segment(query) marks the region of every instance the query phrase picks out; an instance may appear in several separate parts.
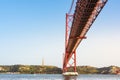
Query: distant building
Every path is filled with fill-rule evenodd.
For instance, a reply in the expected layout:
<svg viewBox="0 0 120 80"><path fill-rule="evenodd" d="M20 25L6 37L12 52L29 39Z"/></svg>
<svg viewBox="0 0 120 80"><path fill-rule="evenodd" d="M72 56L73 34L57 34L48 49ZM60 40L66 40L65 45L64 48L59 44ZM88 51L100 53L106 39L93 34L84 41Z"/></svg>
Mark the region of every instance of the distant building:
<svg viewBox="0 0 120 80"><path fill-rule="evenodd" d="M6 70L2 67L0 67L0 71L4 71Z"/></svg>
<svg viewBox="0 0 120 80"><path fill-rule="evenodd" d="M44 57L42 60L42 66L44 66Z"/></svg>

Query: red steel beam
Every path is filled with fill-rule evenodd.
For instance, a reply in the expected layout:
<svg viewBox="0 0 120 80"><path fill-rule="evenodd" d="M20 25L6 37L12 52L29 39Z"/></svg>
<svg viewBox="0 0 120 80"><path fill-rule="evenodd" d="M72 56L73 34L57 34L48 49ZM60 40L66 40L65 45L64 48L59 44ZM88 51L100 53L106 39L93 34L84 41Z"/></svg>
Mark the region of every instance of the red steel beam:
<svg viewBox="0 0 120 80"><path fill-rule="evenodd" d="M68 38L65 50L65 55L63 65L63 69L66 67L70 59L76 50L81 41L85 38L86 38L85 36L88 31L93 23L97 17L98 15L101 11L105 4L106 4L107 0L77 0L75 12L73 18L73 20L70 33L69 38Z"/></svg>
<svg viewBox="0 0 120 80"><path fill-rule="evenodd" d="M70 53L74 52L82 40L83 38L76 39L78 38L76 37L85 37L86 34L89 29L100 12L104 6L107 1L108 0L78 0L74 16L72 25L70 34L66 51L69 53ZM72 38L71 40L71 37L75 37L77 38ZM79 16L80 15L82 16Z"/></svg>

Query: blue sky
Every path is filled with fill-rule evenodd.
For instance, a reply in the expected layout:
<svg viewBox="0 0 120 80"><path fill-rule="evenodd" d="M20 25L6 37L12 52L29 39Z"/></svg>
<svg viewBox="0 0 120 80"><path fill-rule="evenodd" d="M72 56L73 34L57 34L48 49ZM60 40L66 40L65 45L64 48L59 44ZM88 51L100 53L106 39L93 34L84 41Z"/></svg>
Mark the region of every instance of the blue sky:
<svg viewBox="0 0 120 80"><path fill-rule="evenodd" d="M65 13L68 12L69 8L71 4L72 0L51 0L53 1L45 0L0 0L0 65L7 65L20 64L37 65L41 65L42 59L43 58L44 58L45 64L48 65L53 65L57 66L62 67L62 60L64 49L64 44L65 22ZM87 34L87 39L82 41L77 50L77 65L88 65L100 67L103 66L115 65L120 66L120 62L119 64L120 58L120 35L119 37L120 31L120 23L119 25L120 17L120 4L119 6L120 1L118 0L108 0L108 2L96 20Z"/></svg>

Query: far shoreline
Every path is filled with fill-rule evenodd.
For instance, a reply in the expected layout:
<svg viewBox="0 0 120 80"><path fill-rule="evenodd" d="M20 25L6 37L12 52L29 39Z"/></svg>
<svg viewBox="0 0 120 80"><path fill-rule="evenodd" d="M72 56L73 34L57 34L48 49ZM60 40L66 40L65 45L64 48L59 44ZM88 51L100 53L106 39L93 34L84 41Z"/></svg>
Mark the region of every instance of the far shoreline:
<svg viewBox="0 0 120 80"><path fill-rule="evenodd" d="M37 65L0 65L0 74L62 74L62 68L60 68L55 66L43 65L45 66ZM120 75L120 67L116 66L103 67L99 68L90 66L78 66L76 67L78 74L113 74L113 75L115 74ZM69 67L68 70L68 72L73 72L73 67Z"/></svg>

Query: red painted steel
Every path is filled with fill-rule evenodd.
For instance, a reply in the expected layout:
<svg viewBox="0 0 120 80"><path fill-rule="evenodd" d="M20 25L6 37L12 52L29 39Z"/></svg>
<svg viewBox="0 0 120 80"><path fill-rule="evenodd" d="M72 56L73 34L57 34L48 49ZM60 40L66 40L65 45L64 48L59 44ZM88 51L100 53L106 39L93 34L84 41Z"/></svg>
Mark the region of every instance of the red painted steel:
<svg viewBox="0 0 120 80"><path fill-rule="evenodd" d="M65 33L66 31L65 36L65 53L64 58L63 62L64 60L63 64L64 62L63 68L63 72L66 72L68 68L69 67L74 66L74 71L76 71L76 52L74 50L73 55L74 55L73 58L71 54L71 56L73 60L73 63L69 63L68 61L68 57L66 57L70 54L66 51L67 44L68 46L68 41L69 35L71 28L71 24L73 20L73 15L67 14L66 15L66 28Z"/></svg>
<svg viewBox="0 0 120 80"><path fill-rule="evenodd" d="M74 60L73 58L74 62L73 61L74 65L74 71L76 71L76 50L81 41L85 38L86 38L85 36L88 31L93 23L97 17L98 15L101 11L105 4L106 4L107 0L77 0L75 12L73 16L73 20L71 25L71 29L68 22L72 20L68 18L73 15L66 14L66 33L65 37L66 35L65 40L65 54L63 64L63 72L66 72L67 70L67 66L69 63L69 61L72 57L74 54Z"/></svg>

